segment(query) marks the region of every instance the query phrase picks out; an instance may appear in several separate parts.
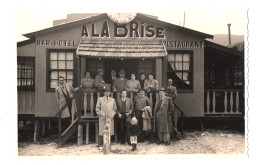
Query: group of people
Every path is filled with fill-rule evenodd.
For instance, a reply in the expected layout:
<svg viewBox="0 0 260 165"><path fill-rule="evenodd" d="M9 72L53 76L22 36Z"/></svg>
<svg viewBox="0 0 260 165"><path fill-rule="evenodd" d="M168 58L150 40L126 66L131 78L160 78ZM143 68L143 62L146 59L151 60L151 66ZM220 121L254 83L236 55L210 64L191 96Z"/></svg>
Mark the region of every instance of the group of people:
<svg viewBox="0 0 260 165"><path fill-rule="evenodd" d="M96 113L99 119L99 135L98 146L101 150L103 143L103 135L104 127L109 121L111 130L111 135L114 135L114 124L114 117L117 116L118 120L117 119L119 130L118 130L121 144L127 143L133 147L132 150L136 150L136 144L140 142L142 143L152 130L151 123L151 119L153 115L156 123L156 130L159 139L157 144L161 144L170 145L170 133L172 132L174 111L174 107L173 102L177 95L177 90L175 86L173 86L171 78L168 80L168 84L166 88L159 88L159 84L157 80L153 79L153 75L149 73L147 81L144 74L140 74L140 80L136 80L135 74L131 74L131 79L127 80L125 77L125 71L121 69L119 73L119 78L117 78L114 70L111 71L111 88L108 86L103 86L105 83L103 78L104 70L98 70L98 74L93 80L88 72L85 73L85 78L81 80L81 88L85 91L96 89L99 90L103 89L104 96L97 99L96 108ZM60 104L60 107L67 105L69 109L67 110L72 112L66 115L70 115L73 113L71 104L75 105L75 101L73 97L73 92L76 92L80 88L74 88L70 85L66 84L63 77L59 77L60 84L56 89L57 100ZM155 106L153 107L150 99L146 95L146 93L152 90L158 91L159 96L155 103ZM128 97L128 92L137 92L133 100ZM116 98L111 97L112 92L120 92L120 97ZM153 114L152 111L156 112Z"/></svg>
<svg viewBox="0 0 260 165"><path fill-rule="evenodd" d="M136 92L140 89L142 88L146 90L146 91L157 90L159 89L159 84L158 80L154 79L152 74L148 74L148 79L145 79L145 74L143 73L140 74L140 79L138 80L137 81L135 73L131 73L131 77L129 80L125 78L125 71L124 69L120 69L119 73L119 77L116 77L116 72L115 70L111 70L111 75L110 79L105 82L103 77L104 73L103 69L98 69L97 72L98 73L95 77L95 79L91 78L91 75L89 71L85 72L85 76L86 77L81 80L81 86L83 90L83 91L96 90L103 90L104 86L104 84L110 84L111 86L111 90L114 92L120 92L124 89L128 92Z"/></svg>

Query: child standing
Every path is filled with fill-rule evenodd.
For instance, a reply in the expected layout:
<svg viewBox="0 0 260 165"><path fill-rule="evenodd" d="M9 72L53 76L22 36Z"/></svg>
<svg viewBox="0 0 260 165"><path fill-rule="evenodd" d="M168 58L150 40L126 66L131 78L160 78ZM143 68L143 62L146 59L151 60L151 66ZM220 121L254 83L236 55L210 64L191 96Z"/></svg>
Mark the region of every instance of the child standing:
<svg viewBox="0 0 260 165"><path fill-rule="evenodd" d="M140 132L140 129L138 124L137 126L138 121L135 116L131 119L130 123L131 123L129 130L130 140L132 147L132 151L138 150L137 149L137 138Z"/></svg>

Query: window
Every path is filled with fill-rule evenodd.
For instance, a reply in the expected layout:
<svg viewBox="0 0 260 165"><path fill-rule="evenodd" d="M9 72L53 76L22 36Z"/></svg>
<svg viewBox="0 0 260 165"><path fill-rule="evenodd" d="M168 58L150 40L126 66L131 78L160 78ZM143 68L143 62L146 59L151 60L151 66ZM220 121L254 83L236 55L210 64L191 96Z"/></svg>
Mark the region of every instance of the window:
<svg viewBox="0 0 260 165"><path fill-rule="evenodd" d="M153 75L155 79L154 70L154 60L146 59L144 60L138 60L138 74L139 76L142 72L143 73L146 75L146 78L149 78L147 77L149 73L153 74Z"/></svg>
<svg viewBox="0 0 260 165"><path fill-rule="evenodd" d="M104 65L104 60L94 59L87 59L87 70L90 71L92 77L96 77L94 76L97 75L97 70L99 69L103 69L105 72Z"/></svg>
<svg viewBox="0 0 260 165"><path fill-rule="evenodd" d="M167 77L172 79L175 85L179 91L185 91L189 92L193 90L193 83L192 60L192 52L190 51L183 51L181 52L169 52L168 57L168 68Z"/></svg>
<svg viewBox="0 0 260 165"><path fill-rule="evenodd" d="M47 58L48 64L47 68L48 68L47 74L48 78L47 89L53 91L58 85L58 78L59 76L63 76L66 83L70 83L72 86L75 82L75 78L74 80L75 74L75 50L49 50L48 53Z"/></svg>
<svg viewBox="0 0 260 165"><path fill-rule="evenodd" d="M17 86L19 90L34 90L35 86L35 75L34 77L35 69L35 58L33 57L18 57L17 60Z"/></svg>
<svg viewBox="0 0 260 165"><path fill-rule="evenodd" d="M236 65L234 67L234 86L237 87L242 86L243 84L243 65L240 63L236 63Z"/></svg>

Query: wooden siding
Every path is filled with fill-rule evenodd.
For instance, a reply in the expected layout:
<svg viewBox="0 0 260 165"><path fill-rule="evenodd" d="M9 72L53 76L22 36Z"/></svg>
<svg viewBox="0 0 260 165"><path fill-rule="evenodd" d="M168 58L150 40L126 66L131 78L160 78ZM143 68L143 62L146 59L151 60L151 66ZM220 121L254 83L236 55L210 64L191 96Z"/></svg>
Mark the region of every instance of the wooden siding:
<svg viewBox="0 0 260 165"><path fill-rule="evenodd" d="M35 91L33 90L17 90L17 108L18 114L34 114L35 112ZM36 53L35 51L36 49L35 43L31 43L23 46L17 47L17 56L22 57L34 57Z"/></svg>
<svg viewBox="0 0 260 165"><path fill-rule="evenodd" d="M81 37L81 33L83 24L66 29L49 33L44 34L40 36L36 36L36 40L66 40L75 41L75 46L71 47L67 47L63 46L59 47L55 46L36 46L36 58L35 91L35 115L38 117L53 117L58 111L59 106L56 100L54 92L46 92L46 61L47 49L76 49L79 43ZM176 102L184 111L188 116L203 116L204 104L204 48L197 48L191 49L187 48L183 49L167 48L167 50L189 50L193 51L193 91L189 93L178 93L178 98L177 96ZM203 41L203 39L191 34L184 33L173 29L166 28L165 37L166 40L189 41ZM156 60L156 76L160 81L160 86L166 85L167 79L166 73L167 69L167 61L165 57L163 60ZM97 26L96 32L99 33L101 32L104 19L95 22ZM108 19L106 19L108 22L110 30L110 35L109 39L111 40L111 36L113 36L114 30L113 32L114 23ZM139 25L142 21L146 24L152 24L155 26L159 26L145 20L138 19L140 20L135 20ZM90 22L87 24L89 28L88 30L89 38L91 38L91 25L94 22ZM85 59L82 59L82 64L81 69L85 67L84 63ZM137 40L141 40L145 38L132 38L130 39ZM160 76L160 70L164 71L163 72L162 76ZM130 38L128 33L128 36L125 38L121 38L123 39ZM82 72L80 77L83 77L84 72ZM99 38L102 40L107 38Z"/></svg>
<svg viewBox="0 0 260 165"><path fill-rule="evenodd" d="M193 91L189 92L181 93L179 90L176 100L176 104L184 111L187 116L192 117L200 117L204 116L204 48L178 48L166 47L167 51L175 50L176 51L185 50L192 51L193 53ZM194 35L189 34L168 29L166 31L166 40L169 41L194 41L199 42L203 41L203 38L200 38ZM163 85L167 85L167 68L168 64L167 59L163 59Z"/></svg>
<svg viewBox="0 0 260 165"><path fill-rule="evenodd" d="M31 90L19 90L17 93L17 102L18 114L34 114L35 112L35 92Z"/></svg>

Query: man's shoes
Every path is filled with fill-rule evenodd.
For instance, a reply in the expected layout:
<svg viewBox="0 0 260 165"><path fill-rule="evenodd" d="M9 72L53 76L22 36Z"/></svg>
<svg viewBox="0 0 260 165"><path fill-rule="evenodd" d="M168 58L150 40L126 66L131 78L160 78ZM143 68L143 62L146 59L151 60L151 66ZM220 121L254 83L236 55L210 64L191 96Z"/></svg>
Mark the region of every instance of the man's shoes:
<svg viewBox="0 0 260 165"><path fill-rule="evenodd" d="M165 147L166 146L170 145L170 141L168 141L165 143Z"/></svg>
<svg viewBox="0 0 260 165"><path fill-rule="evenodd" d="M164 141L158 141L157 144L159 145L164 143Z"/></svg>

